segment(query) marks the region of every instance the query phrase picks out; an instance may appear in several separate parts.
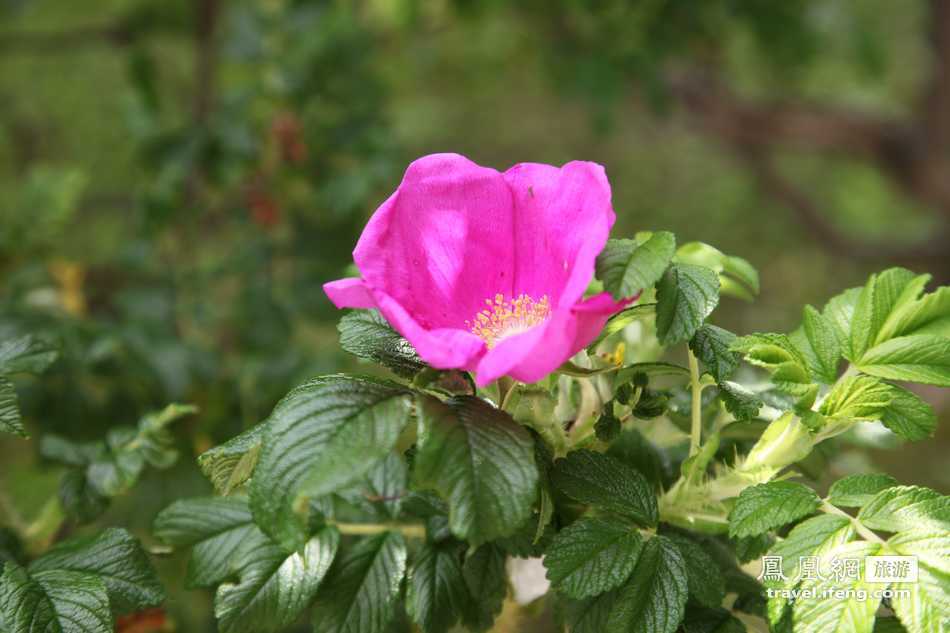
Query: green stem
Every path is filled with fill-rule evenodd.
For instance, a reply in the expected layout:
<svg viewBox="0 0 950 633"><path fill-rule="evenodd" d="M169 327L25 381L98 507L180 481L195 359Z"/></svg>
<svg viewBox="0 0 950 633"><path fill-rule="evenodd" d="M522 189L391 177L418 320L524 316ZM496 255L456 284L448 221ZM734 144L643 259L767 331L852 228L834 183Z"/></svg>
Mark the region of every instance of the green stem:
<svg viewBox="0 0 950 633"><path fill-rule="evenodd" d="M376 524L354 523L332 523L338 530L341 534L363 536L378 534L389 531L395 531L399 532L408 538L424 539L426 536L426 530L424 525L420 524Z"/></svg>
<svg viewBox="0 0 950 633"><path fill-rule="evenodd" d="M822 501L820 510L826 513L843 517L849 520L857 533L868 541L884 545L885 541L878 536L872 531L863 525L857 518L850 515L826 501Z"/></svg>
<svg viewBox="0 0 950 633"><path fill-rule="evenodd" d="M702 430L702 415L701 411L702 405L702 386L700 383L700 377L698 361L691 350L687 350L689 365L691 390L692 394L691 411L691 426L689 455L692 456L698 453L700 447Z"/></svg>

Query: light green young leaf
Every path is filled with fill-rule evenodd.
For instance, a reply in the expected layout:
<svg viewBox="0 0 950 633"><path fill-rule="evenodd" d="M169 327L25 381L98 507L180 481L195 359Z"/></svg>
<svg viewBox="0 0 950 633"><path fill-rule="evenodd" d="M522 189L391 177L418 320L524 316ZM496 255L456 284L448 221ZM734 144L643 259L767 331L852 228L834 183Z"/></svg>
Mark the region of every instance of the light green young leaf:
<svg viewBox="0 0 950 633"><path fill-rule="evenodd" d="M906 287L914 281L915 275L911 271L901 268L892 268L871 276L862 290L855 307L851 325L850 351L852 355L851 360L857 360L874 344L878 333L891 313L898 306L898 301L907 299L903 293Z"/></svg>
<svg viewBox="0 0 950 633"><path fill-rule="evenodd" d="M773 333L757 333L741 337L732 344L731 349L743 354L748 363L765 368L771 373L772 380L778 389L796 397L798 406L804 408L811 407L818 393L818 385L812 382L805 357L786 335Z"/></svg>
<svg viewBox="0 0 950 633"><path fill-rule="evenodd" d="M881 491L898 485L897 480L887 474L873 473L857 474L845 477L832 484L828 494L828 501L835 506L846 507L861 507L868 503Z"/></svg>
<svg viewBox="0 0 950 633"><path fill-rule="evenodd" d="M312 610L313 633L384 633L393 616L395 605L406 569L407 554L405 541L399 533L386 532L378 535L360 540L335 561L322 586Z"/></svg>
<svg viewBox="0 0 950 633"><path fill-rule="evenodd" d="M887 385L890 389L891 402L883 411L880 418L881 422L894 433L903 439L914 441L925 439L933 435L937 425L937 417L932 407L917 395L897 385Z"/></svg>
<svg viewBox="0 0 950 633"><path fill-rule="evenodd" d="M113 633L114 625L105 584L101 579L93 575L70 571L54 570L28 574L26 570L12 562L7 562L0 580L0 623L11 633Z"/></svg>
<svg viewBox="0 0 950 633"><path fill-rule="evenodd" d="M396 374L407 378L412 376L426 366L410 343L392 328L378 310L355 310L349 312L342 317L338 325L341 347L346 351L356 356L382 365L390 369Z"/></svg>
<svg viewBox="0 0 950 633"><path fill-rule="evenodd" d="M406 603L408 614L424 633L447 633L457 621L470 600L461 566L459 549L453 545L440 545L425 543L416 554L409 571L406 598Z"/></svg>
<svg viewBox="0 0 950 633"><path fill-rule="evenodd" d="M928 488L916 486L894 486L881 491L861 509L858 518L867 528L889 532L898 532L915 529L932 530L944 530L950 532L950 498Z"/></svg>
<svg viewBox="0 0 950 633"><path fill-rule="evenodd" d="M892 386L872 377L859 375L850 377L838 383L823 402L819 410L824 416L860 420L878 420L891 403L893 398Z"/></svg>
<svg viewBox="0 0 950 633"><path fill-rule="evenodd" d="M796 633L872 633L876 611L880 603L880 596L873 591L881 588L864 581L865 557L879 554L880 544L858 541L839 545L822 555L819 564L824 579L805 580L802 584L802 589L814 591L819 597L824 591L854 591L855 595L840 599L804 599L796 601L793 608L794 629ZM849 559L856 560L859 568L857 579L844 575L838 580L831 571L831 564L834 559L841 561ZM861 599L857 592L867 592L866 599Z"/></svg>
<svg viewBox="0 0 950 633"><path fill-rule="evenodd" d="M159 513L154 522L153 531L156 537L165 543L177 547L193 547L186 575L186 585L190 588L215 586L230 577L233 562L242 546L256 531L246 499L239 497L200 497L175 501Z"/></svg>
<svg viewBox="0 0 950 633"><path fill-rule="evenodd" d="M646 527L656 526L658 519L656 496L648 481L637 471L609 455L583 449L570 452L565 458L556 461L551 476L553 485L566 495L582 503L629 518Z"/></svg>
<svg viewBox="0 0 950 633"><path fill-rule="evenodd" d="M89 574L99 578L104 582L113 613L123 614L159 605L165 600L165 593L147 556L137 540L123 528L108 528L98 534L71 539L53 547L29 565L29 573L34 576L40 572L57 571L68 571Z"/></svg>
<svg viewBox="0 0 950 633"><path fill-rule="evenodd" d="M278 403L268 421L263 444L250 486L250 505L256 523L288 549L301 549L306 538L305 517L300 515L307 506L302 500L316 498L346 487L362 477L391 451L410 418L411 396L402 385L370 378L335 375L316 378L294 389Z"/></svg>
<svg viewBox="0 0 950 633"><path fill-rule="evenodd" d="M683 618L688 594L688 581L686 565L678 549L667 537L657 535L651 538L644 545L635 569L628 582L619 591L617 599L610 612L606 629L607 633L671 633L676 630Z"/></svg>
<svg viewBox="0 0 950 633"><path fill-rule="evenodd" d="M682 245L677 251L674 261L706 267L716 272L720 279L722 294L730 295L748 301L752 301L759 291L759 276L755 268L747 261L739 257L726 255L714 247L701 242L692 242Z"/></svg>
<svg viewBox="0 0 950 633"><path fill-rule="evenodd" d="M688 344L693 353L702 363L705 370L718 382L730 379L739 366L739 357L737 353L731 350L731 346L737 339L736 335L722 328L709 324L703 324L696 332Z"/></svg>
<svg viewBox="0 0 950 633"><path fill-rule="evenodd" d="M821 501L817 494L811 489L801 484L784 481L775 481L748 487L741 492L729 517L729 533L731 537L753 536L780 527L810 514L817 509Z"/></svg>
<svg viewBox="0 0 950 633"><path fill-rule="evenodd" d="M895 308L888 317L878 333L874 343L880 343L891 338L912 334L929 334L950 336L950 287L944 286L931 293L919 297L930 278L930 275L920 275L907 285Z"/></svg>
<svg viewBox="0 0 950 633"><path fill-rule="evenodd" d="M856 363L857 368L865 373L883 378L929 384L946 387L950 385L950 338L925 334L919 334L890 339L867 350Z"/></svg>
<svg viewBox="0 0 950 633"><path fill-rule="evenodd" d="M837 378L837 369L841 354L841 349L837 333L833 324L813 307L809 305L804 308L802 327L790 337L805 357L809 369L815 380L828 384L833 383Z"/></svg>
<svg viewBox="0 0 950 633"><path fill-rule="evenodd" d="M667 269L657 285L657 313L656 322L658 338L663 345L670 346L690 339L717 305L719 300L719 281L714 272L707 268L688 264L674 264Z"/></svg>
<svg viewBox="0 0 950 633"><path fill-rule="evenodd" d="M215 613L221 633L259 633L279 630L295 622L312 601L334 558L339 544L339 534L334 527L324 527L307 541L302 552L288 551L273 542L261 530L255 530L241 547L232 563L238 581L220 585L215 596Z"/></svg>
<svg viewBox="0 0 950 633"><path fill-rule="evenodd" d="M36 375L43 372L56 360L58 353L56 346L50 341L28 334L0 342L0 374L5 375L20 373L26 373Z"/></svg>
<svg viewBox="0 0 950 633"><path fill-rule="evenodd" d="M896 534L887 541L887 547L901 555L917 557L918 563L929 567L935 571L947 575L950 580L950 531L918 529ZM947 584L947 592L950 592L950 584Z"/></svg>
<svg viewBox="0 0 950 633"><path fill-rule="evenodd" d="M828 301L822 310L822 314L833 326L843 354L848 358L854 357L851 351L851 324L855 308L863 288L857 287L846 290Z"/></svg>
<svg viewBox="0 0 950 633"><path fill-rule="evenodd" d="M891 607L909 633L945 633L950 627L950 574L924 563L918 565L918 577L916 582L894 583L891 587L895 594L891 601Z"/></svg>
<svg viewBox="0 0 950 633"><path fill-rule="evenodd" d="M642 540L638 531L623 523L595 517L582 517L557 534L545 554L544 564L547 569L547 577L558 592L575 599L588 598L616 588L623 584L635 567L642 545Z"/></svg>
<svg viewBox="0 0 950 633"><path fill-rule="evenodd" d="M538 494L538 469L535 462L533 440L530 434L506 413L475 397L456 397L444 403L432 397L420 397L418 411L422 430L414 463L414 477L419 486L435 489L449 503L449 525L454 535L471 543L478 544L512 534L530 517L532 506Z"/></svg>
<svg viewBox="0 0 950 633"><path fill-rule="evenodd" d="M669 264L675 252L675 238L673 234L665 231L658 231L641 243L636 240L624 239L610 239L604 249L598 256L596 262L596 277L604 282L604 289L617 299L635 296L643 290L650 288L658 281Z"/></svg>
<svg viewBox="0 0 950 633"><path fill-rule="evenodd" d="M211 482L217 492L223 495L228 495L248 480L256 465L267 424L263 422L254 426L223 444L212 448L198 456L198 464L203 473Z"/></svg>

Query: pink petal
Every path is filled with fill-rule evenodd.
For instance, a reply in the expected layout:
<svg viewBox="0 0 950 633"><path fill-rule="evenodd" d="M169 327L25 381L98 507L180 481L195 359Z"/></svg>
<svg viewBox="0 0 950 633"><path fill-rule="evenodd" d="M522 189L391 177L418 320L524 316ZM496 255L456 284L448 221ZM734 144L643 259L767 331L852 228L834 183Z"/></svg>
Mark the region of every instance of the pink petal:
<svg viewBox="0 0 950 633"><path fill-rule="evenodd" d="M603 167L594 162L569 162L560 169L548 165L528 163L516 165L504 173L514 198L515 295L524 292L537 299L546 293L555 308L567 308L580 300L594 274L595 259L606 243L615 218L611 203L611 190Z"/></svg>
<svg viewBox="0 0 950 633"><path fill-rule="evenodd" d="M376 304L370 290L361 278L345 278L323 284L323 289L333 304L338 308L375 308Z"/></svg>

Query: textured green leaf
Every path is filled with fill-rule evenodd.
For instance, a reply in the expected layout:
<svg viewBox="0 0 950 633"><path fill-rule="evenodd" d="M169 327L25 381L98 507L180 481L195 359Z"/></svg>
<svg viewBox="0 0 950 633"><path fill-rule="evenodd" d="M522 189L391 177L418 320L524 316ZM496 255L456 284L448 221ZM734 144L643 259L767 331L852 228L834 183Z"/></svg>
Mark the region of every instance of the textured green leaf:
<svg viewBox="0 0 950 633"><path fill-rule="evenodd" d="M573 451L564 458L556 461L551 475L553 486L577 501L632 519L642 526L654 527L659 519L655 493L647 480L637 471L611 456L583 449Z"/></svg>
<svg viewBox="0 0 950 633"><path fill-rule="evenodd" d="M220 585L215 596L215 613L221 633L255 633L278 630L295 622L312 601L334 558L339 544L339 535L334 527L324 527L308 540L301 552L288 551L272 541L260 530L255 529L241 546L231 564L238 581Z"/></svg>
<svg viewBox="0 0 950 633"><path fill-rule="evenodd" d="M887 547L900 555L917 557L919 565L925 565L935 571L950 577L950 531L917 529L896 534L887 541ZM947 592L950 592L950 584L947 584Z"/></svg>
<svg viewBox="0 0 950 633"><path fill-rule="evenodd" d="M804 485L785 481L774 481L746 488L741 492L729 517L729 533L731 537L756 535L779 527L808 515L817 509L821 500L813 490Z"/></svg>
<svg viewBox="0 0 950 633"><path fill-rule="evenodd" d="M334 562L312 609L312 618L314 633L383 633L393 616L395 605L406 568L406 543L400 534L392 532L387 532L359 541Z"/></svg>
<svg viewBox="0 0 950 633"><path fill-rule="evenodd" d="M890 339L867 350L856 363L857 368L865 373L883 378L929 384L946 387L950 385L950 338L926 334L918 334Z"/></svg>
<svg viewBox="0 0 950 633"><path fill-rule="evenodd" d="M449 503L449 527L457 537L476 544L511 534L527 521L538 492L539 473L535 462L533 438L525 429L514 422L508 414L475 397L453 398L444 403L430 397L422 397L419 402L418 412L423 430L414 462L414 477L419 486L434 488Z"/></svg>
<svg viewBox="0 0 950 633"><path fill-rule="evenodd" d="M853 361L859 358L873 345L878 333L891 313L897 305L906 287L913 282L915 275L911 271L901 268L892 268L871 276L858 297L852 318L850 348Z"/></svg>
<svg viewBox="0 0 950 633"><path fill-rule="evenodd" d="M628 239L610 239L604 249L598 256L596 262L596 277L603 281L605 289L616 299L635 296L644 289L650 288L660 279L673 257L675 250L675 238L672 233L661 231L653 233L642 243Z"/></svg>
<svg viewBox="0 0 950 633"><path fill-rule="evenodd" d="M891 403L892 399L892 390L891 386L875 378L867 376L852 376L838 383L823 402L819 410L824 416L862 420L878 420Z"/></svg>
<svg viewBox="0 0 950 633"><path fill-rule="evenodd" d="M376 310L355 310L344 315L338 325L341 347L346 351L358 357L381 364L400 376L411 377L426 366L410 343L392 328L382 315Z"/></svg>
<svg viewBox="0 0 950 633"><path fill-rule="evenodd" d="M907 303L894 311L876 338L878 343L888 339L911 334L927 334L950 337L950 286L943 286L917 300Z"/></svg>
<svg viewBox="0 0 950 633"><path fill-rule="evenodd" d="M9 433L26 439L28 436L21 420L21 416L18 404L18 398L13 383L3 376L0 376L0 432Z"/></svg>
<svg viewBox="0 0 950 633"><path fill-rule="evenodd" d="M245 483L250 477L256 465L266 428L266 421L249 429L221 445L211 448L198 456L198 464L204 474L211 482L217 492L226 496Z"/></svg>
<svg viewBox="0 0 950 633"><path fill-rule="evenodd" d="M693 264L711 269L718 274L720 280L722 294L731 295L751 302L759 291L759 279L757 270L747 261L739 257L726 255L716 248L701 242L691 242L681 246L677 251L675 261L688 264Z"/></svg>
<svg viewBox="0 0 950 633"><path fill-rule="evenodd" d="M28 574L26 570L13 563L6 563L0 585L0 624L4 624L4 633L113 633L113 624L106 587L102 580L95 576L78 572L55 570Z"/></svg>
<svg viewBox="0 0 950 633"><path fill-rule="evenodd" d="M932 436L937 426L937 417L932 407L917 395L897 385L889 385L891 401L887 408L881 413L880 420L885 426L897 435L907 440L914 441L925 439Z"/></svg>
<svg viewBox="0 0 950 633"><path fill-rule="evenodd" d="M568 625L568 630L572 633L604 633L607 629L608 619L619 594L619 590L614 590L593 598L589 598L582 600L565 599L565 619Z"/></svg>
<svg viewBox="0 0 950 633"><path fill-rule="evenodd" d="M231 575L232 563L244 542L252 536L256 531L246 499L238 497L203 497L175 501L156 517L153 528L154 535L167 544L177 547L193 547L186 578L188 587L209 587L221 583Z"/></svg>
<svg viewBox="0 0 950 633"><path fill-rule="evenodd" d="M864 506L858 515L859 520L866 526L872 529L893 532L917 529L929 530L933 529L950 531L950 498L928 488L916 486L895 486L883 490Z"/></svg>
<svg viewBox="0 0 950 633"><path fill-rule="evenodd" d="M950 575L940 572L925 565L918 565L918 582L894 583L890 588L895 591L895 596L891 600L891 607L909 633L946 633L950 628ZM909 596L900 595L897 591L909 591Z"/></svg>
<svg viewBox="0 0 950 633"><path fill-rule="evenodd" d="M642 545L642 540L638 531L627 525L596 517L583 517L557 534L545 554L544 564L547 569L547 576L555 590L572 598L581 599L594 596L616 588L623 584L635 567Z"/></svg>
<svg viewBox="0 0 950 633"><path fill-rule="evenodd" d="M102 515L107 509L109 505L109 499L104 497L91 486L84 472L72 468L62 476L58 490L58 498L65 513L76 520L80 524L90 523Z"/></svg>
<svg viewBox="0 0 950 633"><path fill-rule="evenodd" d="M446 633L458 620L469 599L468 592L459 558L459 549L453 545L436 545L426 543L415 555L409 571L406 599L407 611L412 619L424 633Z"/></svg>
<svg viewBox="0 0 950 633"><path fill-rule="evenodd" d="M809 305L804 308L802 325L799 331L799 336L793 334L791 338L798 347L805 357L809 369L815 380L828 384L833 383L837 378L837 369L841 354L841 348L838 336L832 323L814 308Z"/></svg>
<svg viewBox="0 0 950 633"><path fill-rule="evenodd" d="M0 342L0 374L7 375L18 373L40 374L58 357L58 351L53 342L28 334Z"/></svg>
<svg viewBox="0 0 950 633"><path fill-rule="evenodd" d="M687 576L688 593L690 599L704 606L712 608L721 606L725 596L725 587L723 578L719 568L715 562L700 544L684 536L677 534L667 534L666 536L678 549L684 562Z"/></svg>
<svg viewBox="0 0 950 633"><path fill-rule="evenodd" d="M689 264L674 264L667 269L657 285L657 314L656 319L657 335L661 343L667 347L688 340L693 336L719 302L719 279L710 269Z"/></svg>
<svg viewBox="0 0 950 633"><path fill-rule="evenodd" d="M821 556L819 563L824 579L805 580L802 584L802 589L814 591L820 597L824 591L867 591L867 596L864 601L857 596L825 599L816 598L797 600L792 608L795 633L872 633L875 616L881 597L874 597L873 590L881 587L864 582L865 557L878 554L880 544L859 541L838 545ZM846 577L835 578L830 566L833 559L839 560L856 559L859 567L858 579Z"/></svg>
<svg viewBox="0 0 950 633"><path fill-rule="evenodd" d="M721 382L732 377L739 365L739 355L731 349L731 345L736 341L736 335L722 328L709 324L705 324L696 331L689 343L689 347L697 358L701 361L706 372L710 374L717 382Z"/></svg>
<svg viewBox="0 0 950 633"><path fill-rule="evenodd" d="M881 491L898 485L897 481L890 475L875 473L853 475L840 479L831 486L828 495L828 501L834 505L844 507L860 507L871 501L874 496Z"/></svg>
<svg viewBox="0 0 950 633"><path fill-rule="evenodd" d="M668 539L662 536L654 536L644 545L635 570L626 585L620 589L618 597L610 613L606 630L609 633L671 633L676 630L683 618L688 594L688 585L686 565L677 547Z"/></svg>
<svg viewBox="0 0 950 633"><path fill-rule="evenodd" d="M656 303L647 303L645 304L639 304L625 309L609 318L603 329L594 341L588 347L588 349L594 349L606 338L621 331L628 326L640 319L655 316Z"/></svg>
<svg viewBox="0 0 950 633"><path fill-rule="evenodd" d="M251 508L257 524L288 549L300 549L306 537L305 520L295 509L307 508L300 498L316 498L348 486L362 477L391 451L409 419L411 403L409 393L401 386L386 381L337 375L316 378L294 389L278 403L268 421L263 443L250 485Z"/></svg>
<svg viewBox="0 0 950 633"><path fill-rule="evenodd" d="M833 326L843 353L847 358L852 358L851 347L851 323L856 305L862 292L863 288L857 287L849 289L830 299L822 310L822 314Z"/></svg>
<svg viewBox="0 0 950 633"><path fill-rule="evenodd" d="M763 405L762 401L753 393L741 385L730 381L724 381L719 384L719 396L727 411L733 415L736 420L741 422L751 420L757 417L759 411Z"/></svg>
<svg viewBox="0 0 950 633"><path fill-rule="evenodd" d="M463 622L469 629L477 631L486 631L491 628L497 615L502 609L504 599L507 593L506 553L495 544L486 544L481 546L467 556L463 566L463 574L470 597L467 608L463 613Z"/></svg>
<svg viewBox="0 0 950 633"><path fill-rule="evenodd" d="M164 591L146 554L136 539L124 529L108 528L93 536L75 538L56 545L30 564L28 570L31 575L54 570L80 572L96 576L104 582L113 612L121 614L156 606L162 603L165 597Z"/></svg>

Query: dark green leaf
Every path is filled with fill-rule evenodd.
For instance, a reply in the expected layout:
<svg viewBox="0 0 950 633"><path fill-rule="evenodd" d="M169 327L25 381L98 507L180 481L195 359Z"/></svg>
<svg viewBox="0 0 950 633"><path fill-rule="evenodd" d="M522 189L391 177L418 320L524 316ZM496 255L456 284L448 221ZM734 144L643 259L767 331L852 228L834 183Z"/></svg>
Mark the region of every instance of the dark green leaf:
<svg viewBox="0 0 950 633"><path fill-rule="evenodd" d="M832 485L828 494L828 501L833 505L845 507L861 507L870 501L876 494L885 489L899 484L893 477L885 474L869 473L852 475L839 480Z"/></svg>
<svg viewBox="0 0 950 633"><path fill-rule="evenodd" d="M565 617L571 633L603 633L607 630L607 626L610 614L618 597L619 590L608 592L596 597L582 600L565 599Z"/></svg>
<svg viewBox="0 0 950 633"><path fill-rule="evenodd" d="M604 249L598 256L596 262L596 277L603 281L605 289L616 299L635 296L640 292L651 287L660 279L670 262L675 252L675 238L672 233L661 231L654 233L642 243L628 239L610 239Z"/></svg>
<svg viewBox="0 0 950 633"><path fill-rule="evenodd" d="M684 536L677 534L667 534L666 537L678 548L685 565L689 597L693 601L707 607L719 607L725 597L725 590L724 581L717 565L700 544Z"/></svg>
<svg viewBox="0 0 950 633"><path fill-rule="evenodd" d="M301 498L316 498L348 486L362 477L391 451L409 419L411 403L409 394L404 388L393 383L368 378L339 376L327 376L314 379L293 390L278 403L268 421L263 444L250 486L251 508L257 524L288 549L299 549L306 538L306 519L296 512L307 507Z"/></svg>
<svg viewBox="0 0 950 633"><path fill-rule="evenodd" d="M13 563L7 563L0 584L0 622L9 633L112 633L114 629L106 587L102 580L95 576L77 572L56 570L28 574L26 570Z"/></svg>
<svg viewBox="0 0 950 633"><path fill-rule="evenodd" d="M221 633L255 633L278 630L294 623L312 601L334 558L339 544L339 535L334 527L325 527L307 541L301 553L286 550L272 541L256 528L246 539L231 562L238 582L222 584L218 589L215 598L215 612Z"/></svg>
<svg viewBox="0 0 950 633"><path fill-rule="evenodd" d="M745 422L756 418L764 403L753 393L737 383L725 381L718 385L720 398L727 411L733 415L736 421Z"/></svg>
<svg viewBox="0 0 950 633"><path fill-rule="evenodd" d="M642 525L650 527L655 526L658 520L656 497L650 484L639 472L610 456L584 449L572 451L564 458L556 461L552 473L552 482L556 488L577 501L630 518Z"/></svg>
<svg viewBox="0 0 950 633"><path fill-rule="evenodd" d="M419 399L418 413L423 430L414 464L414 477L419 486L434 488L448 502L450 528L457 537L478 544L511 534L529 518L538 493L538 470L535 463L533 438L525 429L514 422L508 414L475 397L456 397L444 403L430 397Z"/></svg>
<svg viewBox="0 0 950 633"><path fill-rule="evenodd" d="M716 609L698 606L687 607L681 633L745 633L746 629L742 622L736 618L726 609L722 608L717 605Z"/></svg>
<svg viewBox="0 0 950 633"><path fill-rule="evenodd" d="M469 593L468 607L463 613L463 623L470 629L477 631L485 631L490 629L497 615L501 611L508 587L507 583L506 556L503 550L494 544L484 544L466 557L463 567L463 574Z"/></svg>
<svg viewBox="0 0 950 633"><path fill-rule="evenodd" d="M458 620L463 609L469 601L469 597L460 562L458 548L454 546L424 544L416 554L410 569L406 597L407 611L412 619L424 633L446 633Z"/></svg>
<svg viewBox="0 0 950 633"><path fill-rule="evenodd" d="M342 317L338 326L341 347L346 351L358 357L384 365L398 375L409 378L426 366L409 342L394 330L377 310L357 310L349 312Z"/></svg>
<svg viewBox="0 0 950 633"><path fill-rule="evenodd" d="M779 527L808 515L817 509L821 501L816 493L805 485L784 481L775 481L746 488L741 492L729 517L729 534L733 537L753 536Z"/></svg>
<svg viewBox="0 0 950 633"><path fill-rule="evenodd" d="M9 433L26 439L28 436L21 420L21 416L18 404L18 398L13 383L4 376L0 376L0 432Z"/></svg>
<svg viewBox="0 0 950 633"><path fill-rule="evenodd" d="M696 332L688 344L693 353L703 364L705 371L711 375L717 382L721 382L732 377L739 365L739 355L730 348L736 339L736 335L722 328L709 324L703 324Z"/></svg>
<svg viewBox="0 0 950 633"><path fill-rule="evenodd" d="M79 572L96 576L104 582L113 612L121 614L159 605L164 601L164 591L146 554L136 539L124 529L108 528L97 535L75 538L55 546L29 565L29 573L35 577L39 572L60 571Z"/></svg>
<svg viewBox="0 0 950 633"><path fill-rule="evenodd" d="M51 342L29 334L12 339L0 342L0 374L7 375L18 373L38 374L43 372L58 356L57 347Z"/></svg>
<svg viewBox="0 0 950 633"><path fill-rule="evenodd" d="M736 557L741 563L746 563L758 558L768 551L774 542L774 538L767 533L755 536L745 537L734 539L735 543Z"/></svg>
<svg viewBox="0 0 950 633"><path fill-rule="evenodd" d="M668 539L662 536L654 536L644 545L635 570L626 585L620 589L618 597L610 613L606 630L610 633L671 633L676 630L683 618L688 594L688 585L686 565L676 546Z"/></svg>
<svg viewBox="0 0 950 633"><path fill-rule="evenodd" d="M58 492L58 497L61 505L66 514L72 517L80 524L85 524L93 521L103 514L109 506L109 499L104 497L88 484L89 482L83 471L72 469L65 473L60 481Z"/></svg>
<svg viewBox="0 0 950 633"><path fill-rule="evenodd" d="M387 532L359 541L334 562L312 609L313 633L383 633L393 616L395 604L406 569L406 543L400 534L392 532Z"/></svg>
<svg viewBox="0 0 950 633"><path fill-rule="evenodd" d="M668 268L657 285L657 313L656 322L658 338L663 345L670 346L690 339L717 305L719 298L719 280L716 274L708 268L687 264L674 264Z"/></svg>
<svg viewBox="0 0 950 633"><path fill-rule="evenodd" d="M616 588L625 582L635 567L642 545L642 540L638 531L623 523L611 521L605 518L583 517L558 533L545 554L544 564L547 569L547 576L555 590L571 598L580 599L594 596Z"/></svg>

